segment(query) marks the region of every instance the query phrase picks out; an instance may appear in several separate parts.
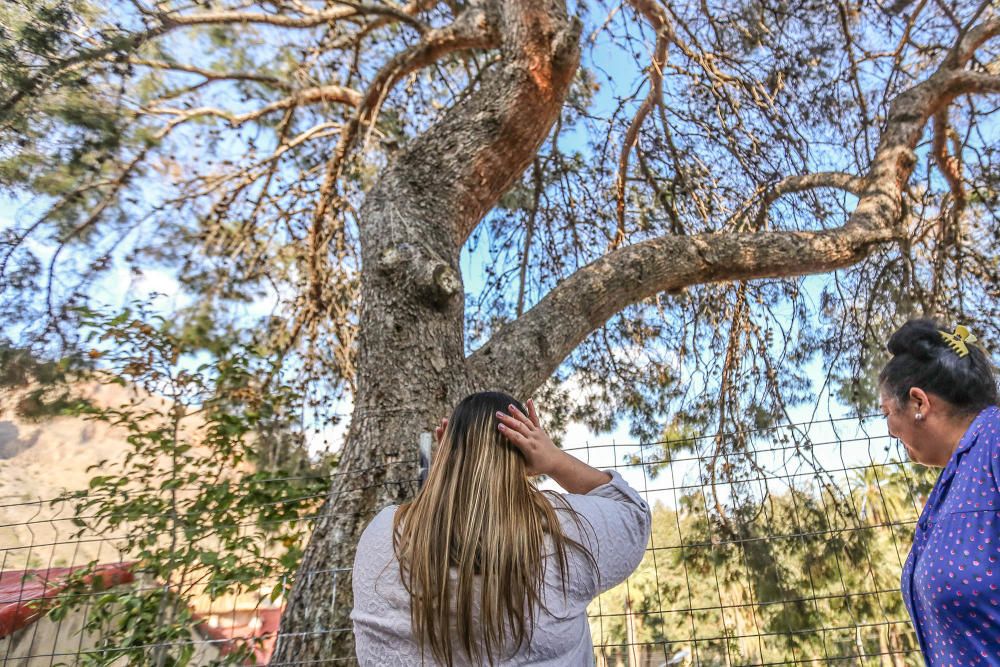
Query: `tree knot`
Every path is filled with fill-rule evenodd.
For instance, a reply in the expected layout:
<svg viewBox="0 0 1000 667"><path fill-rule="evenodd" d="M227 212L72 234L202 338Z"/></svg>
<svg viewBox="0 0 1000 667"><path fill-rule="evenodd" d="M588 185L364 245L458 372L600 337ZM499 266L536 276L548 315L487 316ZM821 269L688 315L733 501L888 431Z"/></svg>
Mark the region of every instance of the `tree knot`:
<svg viewBox="0 0 1000 667"><path fill-rule="evenodd" d="M455 298L462 293L463 287L459 274L449 263L427 249L423 249L408 243L402 243L385 249L380 256L379 269L380 273L391 276L400 283L412 286L416 291L418 299L428 302L435 308L443 309Z"/></svg>

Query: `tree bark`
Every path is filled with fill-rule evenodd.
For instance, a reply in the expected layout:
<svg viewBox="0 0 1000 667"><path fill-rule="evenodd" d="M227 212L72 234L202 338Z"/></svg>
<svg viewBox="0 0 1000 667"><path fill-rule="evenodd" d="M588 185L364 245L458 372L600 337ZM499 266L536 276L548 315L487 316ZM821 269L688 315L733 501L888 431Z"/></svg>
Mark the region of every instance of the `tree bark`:
<svg viewBox="0 0 1000 667"><path fill-rule="evenodd" d="M349 614L352 608L351 573L356 543L368 521L383 507L409 500L417 489L417 445L421 431L429 431L465 395L478 388L466 371L464 348L464 294L459 269L459 251L466 237L530 163L557 118L578 63L579 27L568 18L562 2L502 2L486 8L484 19L496 21L504 63L477 90L408 147L380 177L361 210L360 234L362 261L357 390L350 429L331 491L322 509L291 591L271 665L286 665L353 657L354 645Z"/></svg>

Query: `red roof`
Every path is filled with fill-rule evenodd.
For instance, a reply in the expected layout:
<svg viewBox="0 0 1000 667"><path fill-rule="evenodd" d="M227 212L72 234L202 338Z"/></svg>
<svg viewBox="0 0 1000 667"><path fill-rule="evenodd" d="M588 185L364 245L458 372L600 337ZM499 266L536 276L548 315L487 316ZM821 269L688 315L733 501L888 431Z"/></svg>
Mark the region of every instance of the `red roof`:
<svg viewBox="0 0 1000 667"><path fill-rule="evenodd" d="M0 639L30 625L44 615L52 599L68 587L70 575L87 566L0 572ZM256 664L266 665L274 649L282 608L259 608L247 610L235 610L232 615L214 615L224 622L213 626L210 622L212 615L195 613L194 618L199 619L198 631L211 640L220 640L217 645L223 655L234 652L244 641L251 641ZM97 566L82 579L100 590L134 581L133 562L122 562Z"/></svg>
<svg viewBox="0 0 1000 667"><path fill-rule="evenodd" d="M44 614L49 605L46 601L55 597L69 585L69 575L87 566L44 569L40 570L8 571L0 573L0 638L5 637L24 627L28 626ZM133 563L122 562L97 566L82 579L100 590L135 580L132 570Z"/></svg>

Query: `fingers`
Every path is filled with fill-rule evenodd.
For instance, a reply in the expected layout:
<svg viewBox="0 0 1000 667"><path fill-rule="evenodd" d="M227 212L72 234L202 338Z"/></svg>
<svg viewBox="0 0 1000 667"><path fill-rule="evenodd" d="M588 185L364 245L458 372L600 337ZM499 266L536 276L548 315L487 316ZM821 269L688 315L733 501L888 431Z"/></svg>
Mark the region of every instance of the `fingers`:
<svg viewBox="0 0 1000 667"><path fill-rule="evenodd" d="M512 403L508 408L508 412L525 426L529 431L534 428L535 424L514 405Z"/></svg>
<svg viewBox="0 0 1000 667"><path fill-rule="evenodd" d="M540 428L540 423L535 406L532 399L528 399L527 404L527 408L529 412L529 416L530 420L534 426Z"/></svg>
<svg viewBox="0 0 1000 667"><path fill-rule="evenodd" d="M529 425L514 416L505 413L497 410L496 414L496 418L502 423L499 425L507 427L500 430L504 431L510 431L517 432L525 436L530 432Z"/></svg>
<svg viewBox="0 0 1000 667"><path fill-rule="evenodd" d="M498 427L501 434L509 441L524 453L528 441L525 435L518 431L501 423Z"/></svg>
<svg viewBox="0 0 1000 667"><path fill-rule="evenodd" d="M497 417L500 422L498 429L501 434L525 456L529 455L530 444L527 435L520 430L525 428L521 422L506 414L501 412L497 412Z"/></svg>

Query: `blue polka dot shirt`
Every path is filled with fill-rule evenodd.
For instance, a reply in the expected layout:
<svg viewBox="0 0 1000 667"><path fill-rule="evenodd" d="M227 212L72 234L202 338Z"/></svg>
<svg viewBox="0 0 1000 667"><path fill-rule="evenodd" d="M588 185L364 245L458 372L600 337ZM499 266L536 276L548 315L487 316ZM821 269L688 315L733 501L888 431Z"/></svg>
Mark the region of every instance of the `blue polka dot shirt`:
<svg viewBox="0 0 1000 667"><path fill-rule="evenodd" d="M992 406L983 410L969 427L932 489L916 527L913 546L903 569L901 583L903 597L928 666L1000 665L1000 489L1000 408Z"/></svg>

